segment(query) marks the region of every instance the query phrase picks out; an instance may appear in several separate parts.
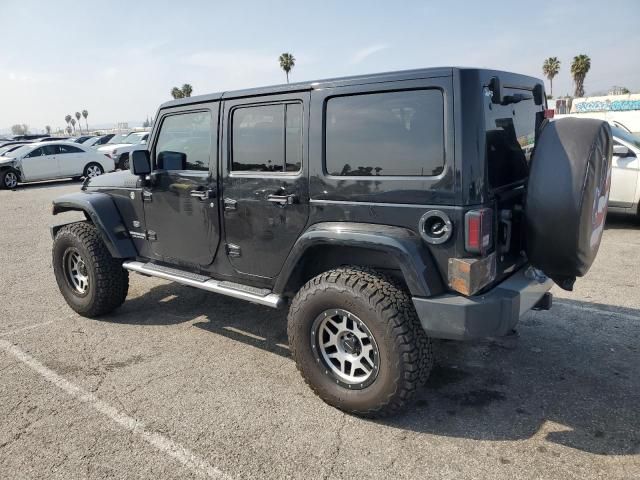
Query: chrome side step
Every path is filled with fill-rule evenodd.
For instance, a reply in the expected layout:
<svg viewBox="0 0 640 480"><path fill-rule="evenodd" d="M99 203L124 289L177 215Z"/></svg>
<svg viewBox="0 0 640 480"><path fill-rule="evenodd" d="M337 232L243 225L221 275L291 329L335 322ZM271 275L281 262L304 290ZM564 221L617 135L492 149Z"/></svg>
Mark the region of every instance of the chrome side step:
<svg viewBox="0 0 640 480"><path fill-rule="evenodd" d="M122 265L125 269L145 275L164 279L176 282L185 285L221 294L274 308L278 308L285 304L284 298L279 295L272 293L268 290L251 287L226 281L220 281L207 277L182 271L174 268L136 261L125 261Z"/></svg>

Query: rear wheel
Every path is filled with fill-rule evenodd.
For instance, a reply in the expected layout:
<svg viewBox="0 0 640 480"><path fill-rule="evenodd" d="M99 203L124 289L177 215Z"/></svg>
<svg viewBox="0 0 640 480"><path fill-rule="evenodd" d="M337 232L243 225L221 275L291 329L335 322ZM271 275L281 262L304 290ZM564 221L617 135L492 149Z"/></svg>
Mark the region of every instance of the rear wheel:
<svg viewBox="0 0 640 480"><path fill-rule="evenodd" d="M112 311L123 303L126 298L129 283L128 272L122 268L122 261L112 257L94 225L86 222L79 222L62 227L56 235L53 246L53 265L55 275L60 291L70 307L83 316L94 317L108 313Z"/></svg>
<svg viewBox="0 0 640 480"><path fill-rule="evenodd" d="M86 166L84 170L83 175L85 178L92 178L103 174L104 170L100 164L96 163L91 163Z"/></svg>
<svg viewBox="0 0 640 480"><path fill-rule="evenodd" d="M331 405L348 412L370 417L382 416L396 412L407 405L419 387L424 384L431 370L433 358L430 340L422 329L409 295L391 279L377 272L357 267L342 267L322 274L309 281L294 298L288 317L288 334L292 355L304 379L319 397Z"/></svg>
<svg viewBox="0 0 640 480"><path fill-rule="evenodd" d="M18 181L18 177L17 173L12 170L5 170L0 173L0 187L6 189L13 189L17 187Z"/></svg>

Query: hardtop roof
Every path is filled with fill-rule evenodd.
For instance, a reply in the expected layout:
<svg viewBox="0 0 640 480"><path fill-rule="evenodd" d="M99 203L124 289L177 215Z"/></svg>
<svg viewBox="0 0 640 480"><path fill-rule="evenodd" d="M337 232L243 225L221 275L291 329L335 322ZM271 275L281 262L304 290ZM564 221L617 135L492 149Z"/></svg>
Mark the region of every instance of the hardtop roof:
<svg viewBox="0 0 640 480"><path fill-rule="evenodd" d="M456 71L479 72L483 78L489 75L503 74L511 78L520 77L530 82L543 82L536 78L509 72L469 67L434 67L426 68L376 73L325 79L244 89L218 92L167 101L160 106L161 109L215 101L223 99L238 98L282 93L283 94L315 89L322 89L343 86L406 80L452 76Z"/></svg>

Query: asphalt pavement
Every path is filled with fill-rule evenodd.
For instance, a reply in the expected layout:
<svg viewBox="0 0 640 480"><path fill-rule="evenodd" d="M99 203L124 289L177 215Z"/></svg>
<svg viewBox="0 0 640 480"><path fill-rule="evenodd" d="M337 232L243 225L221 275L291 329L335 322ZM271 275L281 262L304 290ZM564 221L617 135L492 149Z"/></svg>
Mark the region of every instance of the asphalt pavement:
<svg viewBox="0 0 640 480"><path fill-rule="evenodd" d="M597 262L571 293L554 288L555 302L552 311L527 313L514 336L470 343L436 342L437 365L412 410L393 418L374 421L347 415L322 403L303 383L290 357L286 337L286 313L155 279L132 275L127 302L111 315L95 320L82 318L68 308L58 290L52 271L49 225L75 215L51 217L51 199L79 189L79 183L66 181L23 186L15 191L0 191L0 478L105 479L109 478L348 479L596 479L640 479L640 222L621 218L609 218Z"/></svg>

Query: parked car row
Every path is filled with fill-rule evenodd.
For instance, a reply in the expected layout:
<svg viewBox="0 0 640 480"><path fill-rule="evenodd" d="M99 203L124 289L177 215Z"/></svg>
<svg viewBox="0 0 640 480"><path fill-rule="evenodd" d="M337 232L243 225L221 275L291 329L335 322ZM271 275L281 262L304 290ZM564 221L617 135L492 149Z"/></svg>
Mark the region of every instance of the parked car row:
<svg viewBox="0 0 640 480"><path fill-rule="evenodd" d="M123 134L89 135L74 137L60 137L16 138L0 140L0 188L15 188L18 183L70 177L74 178L91 177L117 169L129 169L129 153L136 149L143 148L148 138L149 132L128 132Z"/></svg>
<svg viewBox="0 0 640 480"><path fill-rule="evenodd" d="M45 141L14 145L0 156L0 188L13 189L20 183L70 177L76 179L94 177L115 170L115 165L111 158L90 147L69 141Z"/></svg>

